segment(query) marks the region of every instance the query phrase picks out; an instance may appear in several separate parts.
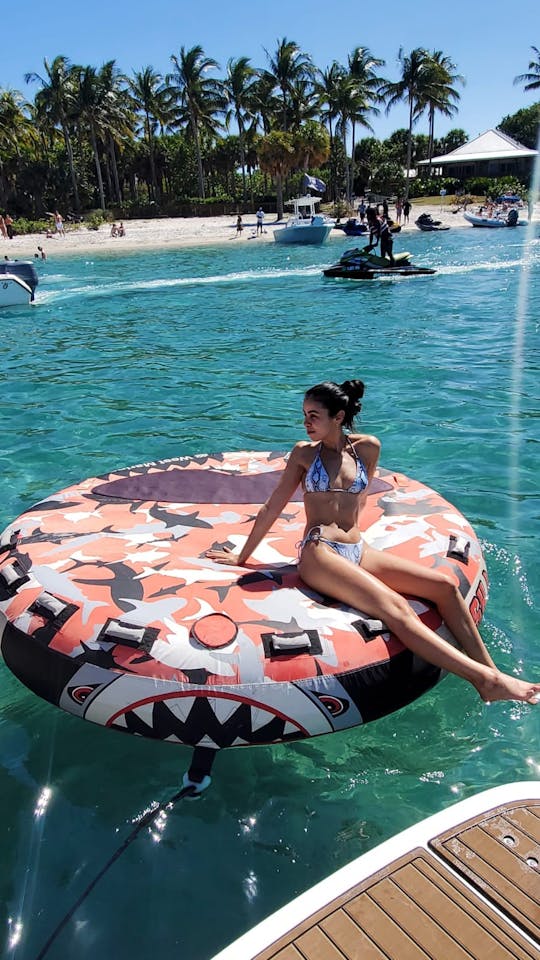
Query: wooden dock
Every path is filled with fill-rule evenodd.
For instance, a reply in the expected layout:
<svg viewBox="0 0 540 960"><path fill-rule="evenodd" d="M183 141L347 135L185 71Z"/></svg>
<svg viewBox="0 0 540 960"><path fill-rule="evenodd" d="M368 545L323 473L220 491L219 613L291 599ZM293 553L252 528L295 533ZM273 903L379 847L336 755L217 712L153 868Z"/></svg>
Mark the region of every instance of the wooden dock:
<svg viewBox="0 0 540 960"><path fill-rule="evenodd" d="M334 894L342 870L277 913L218 955L214 960L350 960L540 960L540 784L526 796L501 802L443 831L429 835L430 822L442 823L440 814L417 826L429 828L421 843L366 876L311 913L304 912L311 892L320 896L327 883ZM270 937L289 922L297 903L305 917L270 941ZM361 873L366 857L373 864L375 850L344 868L350 877L356 864ZM410 841L414 827L378 848L397 847L400 837ZM448 814L470 803L466 801L444 812ZM253 953L257 941L267 944Z"/></svg>

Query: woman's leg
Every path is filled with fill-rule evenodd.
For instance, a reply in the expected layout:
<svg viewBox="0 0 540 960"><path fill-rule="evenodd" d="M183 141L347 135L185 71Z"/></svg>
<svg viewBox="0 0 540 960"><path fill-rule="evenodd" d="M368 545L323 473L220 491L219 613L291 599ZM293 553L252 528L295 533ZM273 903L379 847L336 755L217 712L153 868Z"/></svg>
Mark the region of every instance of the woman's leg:
<svg viewBox="0 0 540 960"><path fill-rule="evenodd" d="M407 648L427 661L472 683L484 700L517 700L535 703L540 699L540 684L531 684L501 673L494 667L471 658L453 647L422 623L403 597L365 569L354 565L321 543L308 542L303 549L298 569L301 577L307 585L371 616L380 618Z"/></svg>
<svg viewBox="0 0 540 960"><path fill-rule="evenodd" d="M362 568L400 594L404 593L435 603L446 625L460 645L471 658L492 667L496 667L489 654L459 590L450 572L425 568L419 564L396 557L390 554L365 545L362 560Z"/></svg>

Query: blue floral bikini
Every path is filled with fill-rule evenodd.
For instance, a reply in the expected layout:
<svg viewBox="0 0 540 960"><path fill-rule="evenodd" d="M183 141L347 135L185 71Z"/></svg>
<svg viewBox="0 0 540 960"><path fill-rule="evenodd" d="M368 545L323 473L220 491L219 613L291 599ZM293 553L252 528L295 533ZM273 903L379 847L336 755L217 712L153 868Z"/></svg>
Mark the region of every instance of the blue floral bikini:
<svg viewBox="0 0 540 960"><path fill-rule="evenodd" d="M367 471L363 462L359 459L348 436L347 441L356 464L356 476L352 484L347 488L330 488L330 481L328 473L321 459L321 450L322 444L320 444L316 455L307 472L304 481L304 491L308 493L317 492L337 492L347 494L357 494L362 492L368 485ZM299 546L299 558L304 547L308 542L323 543L345 558L358 565L361 559L363 550L363 539L355 543L347 543L329 540L322 536L322 527L318 525L311 528Z"/></svg>

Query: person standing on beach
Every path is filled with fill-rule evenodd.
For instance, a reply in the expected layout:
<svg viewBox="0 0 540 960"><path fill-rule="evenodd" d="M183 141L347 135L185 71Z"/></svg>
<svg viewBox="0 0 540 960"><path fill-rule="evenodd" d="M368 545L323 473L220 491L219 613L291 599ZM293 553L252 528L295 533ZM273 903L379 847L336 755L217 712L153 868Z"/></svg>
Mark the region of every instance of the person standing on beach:
<svg viewBox="0 0 540 960"><path fill-rule="evenodd" d="M400 225L402 216L403 204L401 198L397 197L395 206L396 212L396 222Z"/></svg>
<svg viewBox="0 0 540 960"><path fill-rule="evenodd" d="M56 231L59 236L65 237L65 231L64 226L63 219L60 213L56 210L54 214L54 218L55 226Z"/></svg>
<svg viewBox="0 0 540 960"><path fill-rule="evenodd" d="M409 217L410 209L411 205L408 199L406 199L403 204L403 216L404 224L409 222Z"/></svg>
<svg viewBox="0 0 540 960"><path fill-rule="evenodd" d="M8 239L4 218L1 214L0 216L0 233L4 239Z"/></svg>
<svg viewBox="0 0 540 960"><path fill-rule="evenodd" d="M256 235L263 232L264 219L265 215L263 210L260 205L256 213Z"/></svg>
<svg viewBox="0 0 540 960"><path fill-rule="evenodd" d="M5 227L7 236L10 240L13 239L14 232L13 229L13 220L10 215L6 212L4 219Z"/></svg>
<svg viewBox="0 0 540 960"><path fill-rule="evenodd" d="M239 213L237 217L236 230L236 237L237 237L241 236L243 229L242 221L242 217Z"/></svg>

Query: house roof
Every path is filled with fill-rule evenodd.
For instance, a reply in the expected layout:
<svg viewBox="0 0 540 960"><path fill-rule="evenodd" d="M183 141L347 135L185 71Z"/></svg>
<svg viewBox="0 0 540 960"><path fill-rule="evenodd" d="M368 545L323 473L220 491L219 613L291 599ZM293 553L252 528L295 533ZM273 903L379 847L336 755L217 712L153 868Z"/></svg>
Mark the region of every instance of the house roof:
<svg viewBox="0 0 540 960"><path fill-rule="evenodd" d="M519 159L537 156L538 151L526 147L501 131L494 129L489 130L447 154L433 157L431 161L432 165L463 163L474 161L504 159ZM429 160L418 161L418 165L429 165Z"/></svg>

